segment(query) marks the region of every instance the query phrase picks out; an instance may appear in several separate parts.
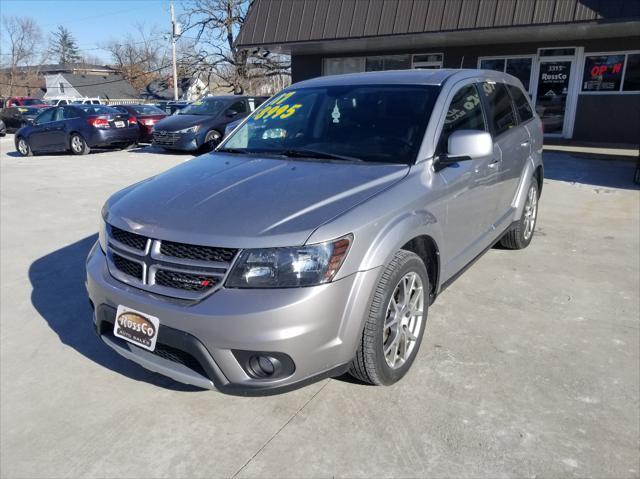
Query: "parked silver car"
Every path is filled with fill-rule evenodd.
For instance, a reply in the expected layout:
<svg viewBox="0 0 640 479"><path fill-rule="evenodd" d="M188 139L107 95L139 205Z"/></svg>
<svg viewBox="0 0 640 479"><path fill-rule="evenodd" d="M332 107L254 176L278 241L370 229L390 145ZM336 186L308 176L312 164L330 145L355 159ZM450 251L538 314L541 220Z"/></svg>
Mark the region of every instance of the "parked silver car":
<svg viewBox="0 0 640 479"><path fill-rule="evenodd" d="M477 70L424 70L369 73L323 77L292 85L257 110L211 154L204 155L114 194L105 204L99 240L87 259L87 285L98 335L115 351L147 368L188 384L240 394L277 392L348 371L359 380L374 384L391 384L403 377L416 357L426 327L428 307L440 292L496 242L509 249L525 248L533 238L542 183L542 126L518 80L507 74Z"/></svg>

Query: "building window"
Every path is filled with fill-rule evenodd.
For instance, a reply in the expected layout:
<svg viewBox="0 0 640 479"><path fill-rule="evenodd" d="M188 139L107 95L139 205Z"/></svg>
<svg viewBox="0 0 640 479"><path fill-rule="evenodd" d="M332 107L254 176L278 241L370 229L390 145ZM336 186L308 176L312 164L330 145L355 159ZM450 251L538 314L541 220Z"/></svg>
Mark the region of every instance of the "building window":
<svg viewBox="0 0 640 479"><path fill-rule="evenodd" d="M434 53L430 54L414 54L412 57L412 69L441 69L443 66L443 60L444 54L440 53Z"/></svg>
<svg viewBox="0 0 640 479"><path fill-rule="evenodd" d="M59 89L61 94L64 94L65 92L64 84L63 83L59 83Z"/></svg>
<svg viewBox="0 0 640 479"><path fill-rule="evenodd" d="M530 90L533 57L497 57L493 58L479 58L479 68L504 72L514 76L520 80L527 91Z"/></svg>
<svg viewBox="0 0 640 479"><path fill-rule="evenodd" d="M640 53L626 55L627 59L625 75L623 86L623 91L640 91Z"/></svg>
<svg viewBox="0 0 640 479"><path fill-rule="evenodd" d="M362 57L349 57L327 58L323 58L323 75L332 75L349 73L391 70L422 69L437 69L442 68L443 62L443 53L435 53L433 54L413 54L382 55Z"/></svg>
<svg viewBox="0 0 640 479"><path fill-rule="evenodd" d="M366 71L400 70L409 69L411 68L411 61L409 55L388 55L386 56L374 56L366 57Z"/></svg>
<svg viewBox="0 0 640 479"><path fill-rule="evenodd" d="M613 52L609 53L590 54L585 56L582 87L582 93L610 92L636 92L640 91L640 53L632 52Z"/></svg>
<svg viewBox="0 0 640 479"><path fill-rule="evenodd" d="M341 58L324 58L323 73L325 75L331 75L351 73L361 72L365 71L365 57L343 57Z"/></svg>

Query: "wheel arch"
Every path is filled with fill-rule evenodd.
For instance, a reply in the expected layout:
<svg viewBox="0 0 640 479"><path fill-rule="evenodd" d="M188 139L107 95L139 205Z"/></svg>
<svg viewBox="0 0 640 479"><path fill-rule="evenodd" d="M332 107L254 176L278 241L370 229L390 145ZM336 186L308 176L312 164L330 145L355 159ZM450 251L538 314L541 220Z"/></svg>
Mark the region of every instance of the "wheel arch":
<svg viewBox="0 0 640 479"><path fill-rule="evenodd" d="M430 286L430 301L432 304L437 295L440 271L440 254L438 246L435 240L430 235L424 234L415 237L405 243L401 249L412 252L419 256L422 260L427 270Z"/></svg>

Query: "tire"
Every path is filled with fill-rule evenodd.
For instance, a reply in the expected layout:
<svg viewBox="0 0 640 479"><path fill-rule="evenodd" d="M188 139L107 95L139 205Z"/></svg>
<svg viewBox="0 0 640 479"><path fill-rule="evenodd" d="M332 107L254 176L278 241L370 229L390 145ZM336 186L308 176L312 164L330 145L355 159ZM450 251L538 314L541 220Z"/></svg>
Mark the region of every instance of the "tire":
<svg viewBox="0 0 640 479"><path fill-rule="evenodd" d="M211 130L205 135L205 139L202 148L207 151L211 151L215 148L222 138L222 134L216 130Z"/></svg>
<svg viewBox="0 0 640 479"><path fill-rule="evenodd" d="M89 153L90 149L83 137L77 133L73 133L70 138L70 148L71 152L75 155L85 155Z"/></svg>
<svg viewBox="0 0 640 479"><path fill-rule="evenodd" d="M20 155L24 157L30 156L34 156L30 146L28 142L25 138L21 137L18 137L17 142L17 150Z"/></svg>
<svg viewBox="0 0 640 479"><path fill-rule="evenodd" d="M382 273L369 308L369 312L358 348L349 370L350 375L363 382L375 385L390 385L401 379L410 368L417 354L423 336L428 314L429 284L428 274L424 262L416 254L400 249ZM416 307L421 304L421 314L408 317L404 313L410 311L404 307L400 312L392 304L403 306L403 283L408 284L412 280L407 278L420 278L422 291L417 290L418 282L414 293L410 289L409 302L416 301ZM403 334L397 331L410 332L414 339L404 341L404 358L400 353L403 341ZM401 318L395 325L396 329L394 332L394 318ZM394 364L390 364L390 359Z"/></svg>
<svg viewBox="0 0 640 479"><path fill-rule="evenodd" d="M534 235L537 218L539 193L538 180L536 176L534 176L530 185L521 217L517 223L500 239L499 244L506 249L517 250L526 248L530 243Z"/></svg>

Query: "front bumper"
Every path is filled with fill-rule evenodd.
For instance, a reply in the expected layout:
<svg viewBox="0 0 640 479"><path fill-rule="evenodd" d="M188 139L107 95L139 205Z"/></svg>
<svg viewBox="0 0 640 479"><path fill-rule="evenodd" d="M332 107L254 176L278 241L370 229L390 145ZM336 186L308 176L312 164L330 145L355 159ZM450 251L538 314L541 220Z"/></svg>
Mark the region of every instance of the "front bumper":
<svg viewBox="0 0 640 479"><path fill-rule="evenodd" d="M87 261L87 289L95 311L94 319L97 330L104 342L122 355L149 369L189 384L236 394L265 394L285 391L322 377L338 375L345 371L354 356L380 269L357 273L335 282L317 287L267 290L233 289L222 288L199 302L190 302L158 296L121 283L110 275L104 255L99 247L94 247ZM115 310L120 304L159 318L161 325L156 349L153 353L115 338L112 333ZM243 359L258 351L290 358L294 366L289 375L275 379L254 377L248 370Z"/></svg>
<svg viewBox="0 0 640 479"><path fill-rule="evenodd" d="M190 133L183 133L161 130L154 130L152 144L167 149L186 151L194 151L199 149L202 145L202 139L198 132Z"/></svg>

